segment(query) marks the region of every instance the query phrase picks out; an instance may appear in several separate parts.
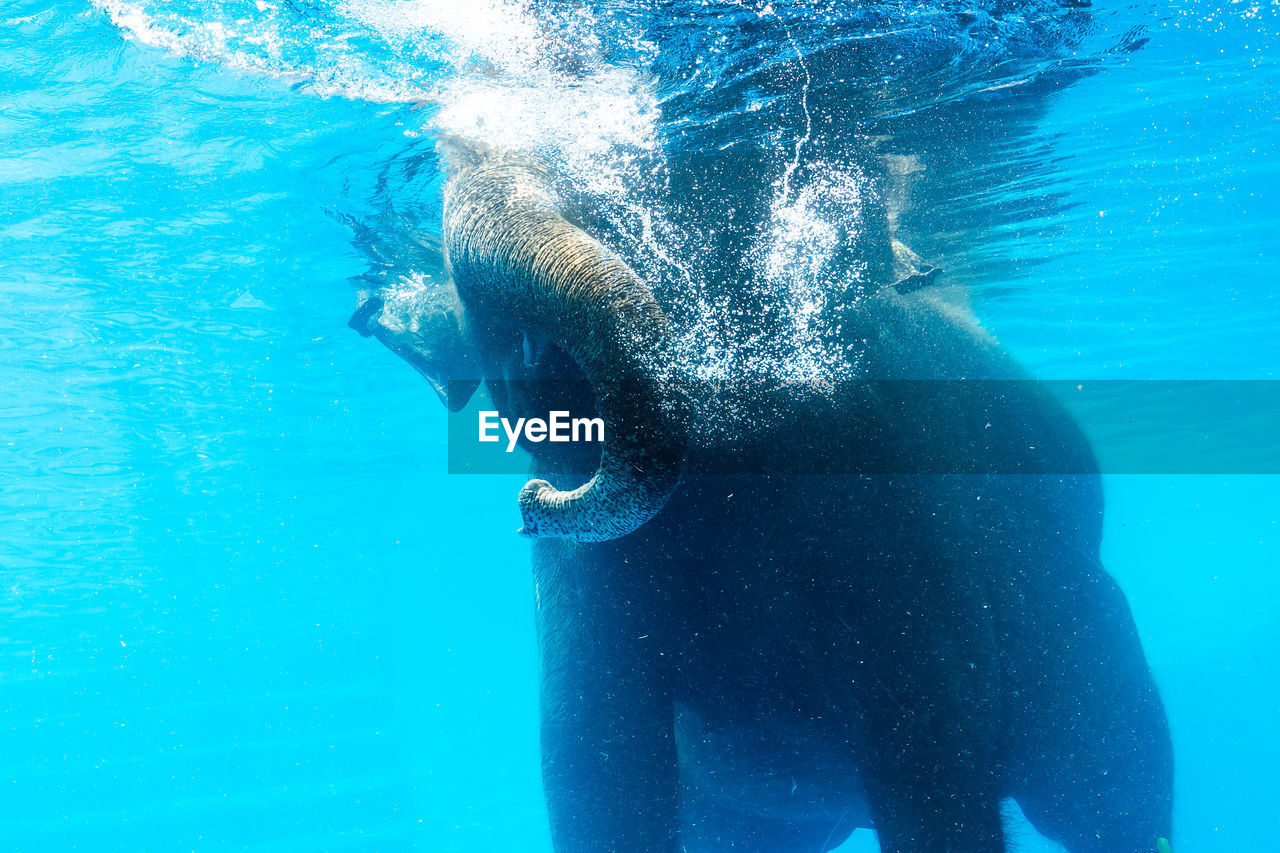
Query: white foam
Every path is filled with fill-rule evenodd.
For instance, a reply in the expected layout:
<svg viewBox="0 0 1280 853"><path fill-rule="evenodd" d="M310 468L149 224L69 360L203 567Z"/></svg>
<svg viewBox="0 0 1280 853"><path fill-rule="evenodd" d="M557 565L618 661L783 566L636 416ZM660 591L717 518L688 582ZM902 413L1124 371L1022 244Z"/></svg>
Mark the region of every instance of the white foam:
<svg viewBox="0 0 1280 853"><path fill-rule="evenodd" d="M443 37L452 47L448 58L459 68L479 58L491 63L507 73L518 73L532 69L539 64L543 51L538 25L524 4L507 0L490 0L483 2L448 0L349 0L339 6L343 12L382 36L388 43L402 48L414 43L425 35Z"/></svg>
<svg viewBox="0 0 1280 853"><path fill-rule="evenodd" d="M778 294L778 326L766 340L746 336L732 299L703 297L697 237L667 221L662 203L663 161L657 88L644 72L606 61L588 15L581 9L536 14L521 0L340 0L328 14L304 18L285 5L263 0L212 2L198 13L178 14L161 0L91 0L132 40L173 54L258 74L304 81L314 94L377 102L425 104L431 125L406 128L406 134L441 133L473 141L483 146L546 156L575 189L612 227L613 239L638 257L652 283L675 278L679 286L665 296L692 304L693 328L680 344L692 372L704 378L731 377L748 370L799 379L832 374L848 364L848 354L824 351L821 321L829 299L831 261L861 213L858 176L831 174L796 191L790 180L801 155L797 146L757 253L756 286Z"/></svg>
<svg viewBox="0 0 1280 853"><path fill-rule="evenodd" d="M424 75L401 63L386 63L381 67L347 43L352 34L282 20L277 6L257 0L258 17L230 16L223 18L200 19L168 11L153 11L145 0L90 0L132 41L182 57L261 75L307 82L316 94L385 103L416 103L430 98L432 87Z"/></svg>
<svg viewBox="0 0 1280 853"><path fill-rule="evenodd" d="M511 0L346 0L336 7L334 20L321 23L288 18L275 4L256 0L256 15L241 7L201 19L169 11L156 0L93 0L131 40L176 55L255 73L306 81L316 94L377 102L421 104L438 108L431 128L409 128L408 134L431 130L466 138L486 146L551 155L581 190L620 199L636 176L615 165L619 152L657 151L657 106L651 83L636 71L598 61L598 42L582 35L590 29L582 20L564 21L565 27L544 29L525 4Z"/></svg>
<svg viewBox="0 0 1280 853"><path fill-rule="evenodd" d="M828 168L788 199L786 184L774 203L771 229L763 236L759 274L767 287L783 295L785 321L790 327L792 353L780 363L787 378L803 380L829 379L852 370L847 351L830 349L824 323L833 295L849 298L850 285L857 282L861 269L843 269L836 261L837 254L850 243L857 243L856 235L864 220L867 180L859 172Z"/></svg>

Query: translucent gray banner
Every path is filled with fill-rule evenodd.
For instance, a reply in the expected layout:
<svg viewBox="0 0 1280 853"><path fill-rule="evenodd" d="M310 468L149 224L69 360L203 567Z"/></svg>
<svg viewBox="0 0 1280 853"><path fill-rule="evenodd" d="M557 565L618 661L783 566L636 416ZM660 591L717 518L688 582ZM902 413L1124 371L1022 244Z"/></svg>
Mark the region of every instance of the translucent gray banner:
<svg viewBox="0 0 1280 853"><path fill-rule="evenodd" d="M1280 474L1280 380L888 380L834 383L700 383L684 390L690 411L690 471L709 474L785 473L871 475L946 474ZM489 394L448 418L448 471L459 474L520 474L529 471L528 451L555 454L586 475L593 470L607 425L597 421L589 389L580 383L488 383ZM526 403L515 413L507 403L516 400Z"/></svg>

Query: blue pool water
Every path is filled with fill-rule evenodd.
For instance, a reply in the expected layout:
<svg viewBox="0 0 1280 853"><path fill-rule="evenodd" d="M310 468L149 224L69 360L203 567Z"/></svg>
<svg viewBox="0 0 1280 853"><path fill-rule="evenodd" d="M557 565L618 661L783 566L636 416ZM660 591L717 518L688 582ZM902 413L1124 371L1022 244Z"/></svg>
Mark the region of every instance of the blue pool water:
<svg viewBox="0 0 1280 853"><path fill-rule="evenodd" d="M655 28L640 3L537 13L514 2L218 0L7 0L0 8L0 762L0 850L549 851L539 778L531 578L513 496L524 478L446 476L443 409L423 381L383 349L345 328L359 292L438 275L441 166L434 152L436 130L552 153L623 234L647 190L634 176L680 147L759 135L785 158L811 156L815 120L915 141L927 165L920 203L902 219L913 246L966 288L983 323L1039 377L1273 380L1280 363L1280 8L1273 2L1096 3L1090 10L979 11L961 27L958 5L883 4L860 12L718 3L673 5L673 20ZM1174 849L1191 852L1271 850L1280 836L1280 479L1269 476L1108 476L1105 561L1128 595L1171 718L1178 769ZM826 40L869 47L854 71L823 88ZM657 254L666 233L661 209L647 246L655 278L680 279ZM792 282L797 323L822 282ZM805 225L840 219L822 206L790 209ZM789 68L758 91L743 67ZM1022 825L1020 850L1054 850ZM856 106L831 117L822 110L840 96ZM844 849L876 850L865 830Z"/></svg>

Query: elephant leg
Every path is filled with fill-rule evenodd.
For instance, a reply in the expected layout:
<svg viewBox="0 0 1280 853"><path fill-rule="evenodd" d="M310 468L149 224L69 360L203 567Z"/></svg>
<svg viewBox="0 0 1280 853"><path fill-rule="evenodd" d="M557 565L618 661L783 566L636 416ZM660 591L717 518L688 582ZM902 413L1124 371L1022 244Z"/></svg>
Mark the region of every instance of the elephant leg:
<svg viewBox="0 0 1280 853"><path fill-rule="evenodd" d="M883 853L1002 853L1006 849L999 796L994 790L972 789L966 790L938 785L932 779L923 778L912 784L883 787L871 796L873 819Z"/></svg>
<svg viewBox="0 0 1280 853"><path fill-rule="evenodd" d="M546 715L543 725L543 777L554 849L559 853L592 853L608 851L652 851L656 853L676 853L676 782L674 776L674 748L662 725L628 715L621 719L607 717L619 708L593 709L565 709L564 715Z"/></svg>
<svg viewBox="0 0 1280 853"><path fill-rule="evenodd" d="M1002 853L1005 849L1001 796L1002 781L997 752L1000 735L985 704L952 682L946 690L921 690L916 698L902 692L869 714L866 778L871 820L877 832L883 853ZM933 668L938 684L946 688L945 673ZM968 657L956 655L967 667Z"/></svg>
<svg viewBox="0 0 1280 853"><path fill-rule="evenodd" d="M721 814L681 834L680 850L684 853L721 853L726 850L741 853L795 853L801 851L816 853L826 853L842 845L852 833L853 827L829 826L813 823L801 823L749 817L738 814Z"/></svg>
<svg viewBox="0 0 1280 853"><path fill-rule="evenodd" d="M875 594L878 607L865 609L860 622L846 621L879 644L854 671L865 730L865 778L872 819L883 853L1002 853L1006 849L1000 799L1004 782L1001 769L1000 666L995 632L981 586L957 581L944 565L932 580L919 570L928 563L905 561L899 566L903 584L881 586L888 594Z"/></svg>
<svg viewBox="0 0 1280 853"><path fill-rule="evenodd" d="M1033 662L1022 695L1030 697L1017 734L1012 794L1033 826L1044 835L1064 844L1073 853L1155 853L1170 835L1173 761L1167 722L1126 599L1116 583L1097 562L1081 558L1055 572L1053 591L1035 608L1042 618L1035 652L1024 656Z"/></svg>
<svg viewBox="0 0 1280 853"><path fill-rule="evenodd" d="M721 853L726 850L741 853L824 853L835 849L845 842L858 825L851 812L824 820L812 816L790 819L746 813L685 789L682 793L680 808L680 853Z"/></svg>
<svg viewBox="0 0 1280 853"><path fill-rule="evenodd" d="M662 608L656 588L628 574L611 546L594 546L598 559L586 566L577 558L583 549L554 540L542 540L534 548L539 603L538 622L542 667L541 699L543 777L555 853L599 853L633 851L676 853L678 770L670 679L664 668ZM582 581L588 576L598 589Z"/></svg>
<svg viewBox="0 0 1280 853"><path fill-rule="evenodd" d="M1169 829L1155 830L1145 817L1115 810L1114 803L1105 802L1108 795L1088 786L1078 786L1076 790L1047 802L1039 801L1031 808L1020 799L1019 805L1038 832L1062 844L1070 853L1163 853L1169 848L1160 846L1163 839L1167 843Z"/></svg>

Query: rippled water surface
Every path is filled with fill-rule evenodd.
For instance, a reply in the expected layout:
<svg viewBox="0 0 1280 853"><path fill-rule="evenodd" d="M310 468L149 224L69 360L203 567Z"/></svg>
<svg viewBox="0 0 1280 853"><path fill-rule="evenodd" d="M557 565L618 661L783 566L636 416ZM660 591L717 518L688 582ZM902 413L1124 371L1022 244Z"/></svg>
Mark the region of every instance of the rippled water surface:
<svg viewBox="0 0 1280 853"><path fill-rule="evenodd" d="M810 375L856 365L856 354L824 352L817 332L831 303L858 298L865 281L837 270L879 188L899 238L961 288L986 326L1039 377L1273 380L1280 361L1280 76L1275 2L1139 4L688 3L545 4L425 0L8 0L0 9L0 707L0 850L549 851L539 780L531 585L513 497L523 478L445 476L444 411L414 372L345 327L360 292L430 289L440 277L441 137L521 150L549 158L580 210L688 322L687 360L706 376L751 369ZM1264 476L1109 476L1105 560L1128 594L1171 716L1178 766L1175 850L1270 850L1279 834L1280 481ZM670 178L693 153L752 150L769 189L752 230L689 228L691 199ZM719 291L726 240L742 241L752 292ZM744 336L743 305L789 333L763 349ZM1021 850L1054 849L1023 825ZM875 850L874 833L862 831L845 849Z"/></svg>

